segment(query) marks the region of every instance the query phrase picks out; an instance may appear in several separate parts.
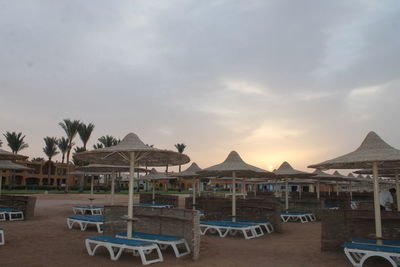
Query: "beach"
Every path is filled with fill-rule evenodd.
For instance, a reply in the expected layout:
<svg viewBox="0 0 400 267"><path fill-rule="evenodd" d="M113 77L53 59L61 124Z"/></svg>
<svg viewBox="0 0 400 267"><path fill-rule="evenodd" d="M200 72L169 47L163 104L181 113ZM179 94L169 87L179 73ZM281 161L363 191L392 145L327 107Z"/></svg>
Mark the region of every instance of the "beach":
<svg viewBox="0 0 400 267"><path fill-rule="evenodd" d="M86 251L84 239L89 236L99 235L94 228L90 228L83 232L76 228L69 230L66 223L66 218L73 215L72 206L77 205L87 204L89 195L81 194L62 194L46 195L38 193L34 218L24 221L0 222L0 227L5 230L6 245L0 247L0 266L28 266L32 267L45 266L124 266L141 265L140 257L134 257L129 253L124 253L118 261L111 261L107 250L101 250L94 256L89 256ZM274 233L250 240L246 240L240 237L231 237L221 238L210 235L202 236L201 245L200 260L194 262L189 256L177 260L171 250L163 252L164 262L151 265L155 266L219 266L223 267L244 266L313 266L317 267L351 266L342 251L334 252L320 252L320 244L321 226L320 222L302 223L283 223L283 233ZM109 195L96 194L94 204L107 204L109 200ZM116 195L116 204L127 204L127 195Z"/></svg>

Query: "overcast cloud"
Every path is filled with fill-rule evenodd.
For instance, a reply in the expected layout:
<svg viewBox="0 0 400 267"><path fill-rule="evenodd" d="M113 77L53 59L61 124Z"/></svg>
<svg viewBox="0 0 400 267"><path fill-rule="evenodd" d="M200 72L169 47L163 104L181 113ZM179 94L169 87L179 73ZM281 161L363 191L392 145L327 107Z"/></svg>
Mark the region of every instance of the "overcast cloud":
<svg viewBox="0 0 400 267"><path fill-rule="evenodd" d="M52 0L24 1L0 1L0 131L23 131L30 147L20 153L32 156L42 156L43 137L64 135L58 124L64 118L78 119L96 124L90 146L102 135L110 134L121 138L129 132L136 132L145 143L153 144L157 147L173 149L175 143L187 143L186 153L202 167L221 162L231 150L237 150L246 161L264 168L275 167L285 160L298 168L337 156L355 149L370 130L374 130L391 145L400 148L399 104L400 96L400 5L397 0L389 1L282 1L175 0L163 1L56 1Z"/></svg>

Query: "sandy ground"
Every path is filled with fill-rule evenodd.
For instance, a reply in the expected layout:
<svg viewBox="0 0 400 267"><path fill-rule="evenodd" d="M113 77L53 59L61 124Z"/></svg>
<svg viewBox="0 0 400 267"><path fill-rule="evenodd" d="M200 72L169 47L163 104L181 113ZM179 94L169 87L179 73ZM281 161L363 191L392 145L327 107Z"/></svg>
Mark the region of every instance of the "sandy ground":
<svg viewBox="0 0 400 267"><path fill-rule="evenodd" d="M81 204L88 204L88 195L37 195L37 201L34 219L25 221L0 222L0 227L5 230L6 244L0 247L0 266L85 266L124 266L141 265L139 257L134 257L130 254L125 254L116 262L110 261L108 252L102 250L94 256L88 256L84 244L85 237L98 234L93 228L85 232L76 229L68 230L66 223L66 217L73 215L71 206ZM218 266L222 267L249 266L319 266L351 266L345 257L343 252L320 252L320 223L315 222L306 224L296 223L284 223L284 234L275 233L251 240L233 237L221 238L214 236L204 236L202 240L200 261L193 262L190 258L176 259L170 250L164 251L164 262L155 264L152 266ZM96 195L95 204L108 204L109 195ZM117 204L126 202L127 196L117 196Z"/></svg>

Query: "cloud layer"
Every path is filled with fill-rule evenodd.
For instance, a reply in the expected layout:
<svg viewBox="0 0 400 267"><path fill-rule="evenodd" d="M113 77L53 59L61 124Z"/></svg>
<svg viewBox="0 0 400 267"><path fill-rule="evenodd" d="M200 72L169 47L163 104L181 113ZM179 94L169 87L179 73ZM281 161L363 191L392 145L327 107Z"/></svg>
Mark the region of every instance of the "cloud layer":
<svg viewBox="0 0 400 267"><path fill-rule="evenodd" d="M187 0L157 1L48 1L39 4L31 1L0 1L0 68L0 112L1 131L21 131L26 135L30 147L22 152L31 156L42 156L43 136L62 136L62 131L57 124L64 118L76 118L96 125L91 144L101 135L110 134L121 138L130 131L136 132L144 141L162 148L173 148L173 144L183 142L188 146L186 152L203 167L222 161L230 150L235 149L249 162L264 168L275 167L285 159L302 170L308 164L318 162L350 151L357 147L369 130L374 130L392 145L400 147L399 128L397 121L400 80L400 34L400 4L396 1L261 1L195 1Z"/></svg>

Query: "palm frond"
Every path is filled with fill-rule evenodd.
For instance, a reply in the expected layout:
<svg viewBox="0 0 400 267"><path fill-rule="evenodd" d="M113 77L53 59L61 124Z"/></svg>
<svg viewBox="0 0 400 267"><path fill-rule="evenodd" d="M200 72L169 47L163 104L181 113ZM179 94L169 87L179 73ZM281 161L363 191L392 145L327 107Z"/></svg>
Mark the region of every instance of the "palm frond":
<svg viewBox="0 0 400 267"><path fill-rule="evenodd" d="M18 153L19 151L28 147L28 144L24 141L25 135L22 135L22 133L10 132L7 131L3 136L5 137L8 145L13 153Z"/></svg>
<svg viewBox="0 0 400 267"><path fill-rule="evenodd" d="M46 137L44 138L45 146L43 149L44 154L45 153L49 160L50 162L52 158L60 152L57 151L57 147L58 141L56 137Z"/></svg>
<svg viewBox="0 0 400 267"><path fill-rule="evenodd" d="M185 151L186 145L183 143L177 143L176 145L175 143L175 148L177 149L179 153L183 153L184 149Z"/></svg>
<svg viewBox="0 0 400 267"><path fill-rule="evenodd" d="M95 125L91 123L87 124L81 123L78 129L78 133L83 144L83 147L87 148L86 147L87 143L89 140L92 133L94 129Z"/></svg>

